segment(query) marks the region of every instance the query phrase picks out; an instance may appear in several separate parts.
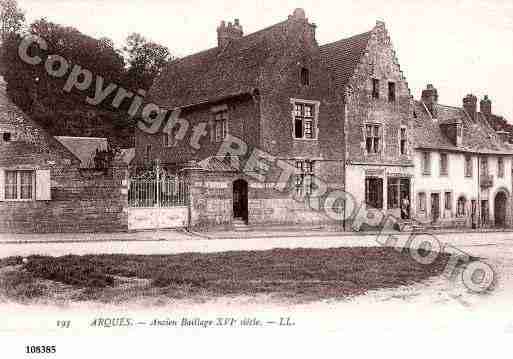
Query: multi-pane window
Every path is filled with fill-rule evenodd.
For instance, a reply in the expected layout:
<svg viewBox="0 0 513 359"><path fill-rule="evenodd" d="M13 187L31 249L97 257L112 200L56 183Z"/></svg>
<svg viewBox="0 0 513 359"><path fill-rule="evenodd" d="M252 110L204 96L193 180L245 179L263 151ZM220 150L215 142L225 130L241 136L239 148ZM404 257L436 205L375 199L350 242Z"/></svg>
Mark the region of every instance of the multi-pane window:
<svg viewBox="0 0 513 359"><path fill-rule="evenodd" d="M228 111L226 110L215 113L214 118L214 141L217 142L222 142L226 136L228 131L227 127L228 125Z"/></svg>
<svg viewBox="0 0 513 359"><path fill-rule="evenodd" d="M311 139L315 138L314 127L315 108L314 105L297 103L294 106L294 137L297 139Z"/></svg>
<svg viewBox="0 0 513 359"><path fill-rule="evenodd" d="M304 68L302 68L301 71L301 76L300 74L301 80L301 84L304 86L308 86L310 83L310 73L308 69Z"/></svg>
<svg viewBox="0 0 513 359"><path fill-rule="evenodd" d="M472 157L468 155L466 156L465 157L465 177L472 177L473 175L473 168Z"/></svg>
<svg viewBox="0 0 513 359"><path fill-rule="evenodd" d="M400 131L400 151L401 155L407 155L407 133L406 128L401 128Z"/></svg>
<svg viewBox="0 0 513 359"><path fill-rule="evenodd" d="M499 157L498 160L498 176L499 178L503 178L504 176L504 161L502 157Z"/></svg>
<svg viewBox="0 0 513 359"><path fill-rule="evenodd" d="M424 212L426 211L426 193L422 192L421 191L418 195L418 205L419 211Z"/></svg>
<svg viewBox="0 0 513 359"><path fill-rule="evenodd" d="M396 99L396 84L393 82L389 82L388 85L388 101L390 102L394 102Z"/></svg>
<svg viewBox="0 0 513 359"><path fill-rule="evenodd" d="M379 99L380 91L380 83L378 79L373 79L372 82L373 87L372 91L372 95L374 99Z"/></svg>
<svg viewBox="0 0 513 359"><path fill-rule="evenodd" d="M448 155L445 153L441 153L440 156L440 175L443 176L447 176L448 174Z"/></svg>
<svg viewBox="0 0 513 359"><path fill-rule="evenodd" d="M380 125L365 125L366 148L367 154L376 154L380 153L381 147L380 149L381 143L381 129Z"/></svg>
<svg viewBox="0 0 513 359"><path fill-rule="evenodd" d="M445 209L449 211L452 209L452 193L450 192L445 192Z"/></svg>
<svg viewBox="0 0 513 359"><path fill-rule="evenodd" d="M34 179L35 181L34 171L5 171L5 200L29 200L33 199L34 195Z"/></svg>
<svg viewBox="0 0 513 359"><path fill-rule="evenodd" d="M426 152L428 151L422 153L422 170L424 175L430 175L431 171L431 159L430 152Z"/></svg>
<svg viewBox="0 0 513 359"><path fill-rule="evenodd" d="M367 206L377 209L383 209L383 179L381 178L367 177L365 184L366 202Z"/></svg>
<svg viewBox="0 0 513 359"><path fill-rule="evenodd" d="M481 166L481 175L486 176L487 176L489 172L488 169L488 159L487 157L483 157L480 162Z"/></svg>
<svg viewBox="0 0 513 359"><path fill-rule="evenodd" d="M306 195L310 195L312 193L313 179L315 169L315 165L314 161L304 160L296 161L297 174L296 175L296 194L300 196Z"/></svg>

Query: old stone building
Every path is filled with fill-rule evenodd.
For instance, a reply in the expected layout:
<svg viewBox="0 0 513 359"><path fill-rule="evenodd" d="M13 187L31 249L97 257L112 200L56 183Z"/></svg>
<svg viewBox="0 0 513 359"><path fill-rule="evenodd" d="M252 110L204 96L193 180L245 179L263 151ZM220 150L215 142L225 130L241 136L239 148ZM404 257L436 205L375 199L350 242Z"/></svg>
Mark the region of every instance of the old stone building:
<svg viewBox="0 0 513 359"><path fill-rule="evenodd" d="M476 104L478 100L474 95L467 95L463 100L462 107L445 106L438 103L439 93L432 84L423 91L421 101L415 101L414 114L414 140L415 186L412 206L415 219L424 223L442 227L511 227L512 179L512 169L513 147L508 143L504 133L495 131L489 123L489 118L499 118L492 114L491 100L487 97L482 100L479 112Z"/></svg>
<svg viewBox="0 0 513 359"><path fill-rule="evenodd" d="M5 90L5 83L0 76L0 233L87 232L106 232L127 230L127 196L122 194L124 170L122 165L118 168L111 168L109 174L87 171L79 158L27 116L9 100Z"/></svg>
<svg viewBox="0 0 513 359"><path fill-rule="evenodd" d="M222 22L218 29L218 46L171 63L154 83L148 99L164 109L181 109L180 121L153 135L140 130L136 137L136 161L140 164L158 159L163 166L171 169L193 161L197 171L201 173L193 183L193 223L198 224L230 225L237 219L247 223L317 223L330 220L317 210L327 190L318 191L312 178L316 175L329 189L343 189L344 169L344 120L343 91L336 91L336 81L326 65L325 52L315 38L316 26L308 21L303 10L297 9L287 20L252 34L244 36L242 26L237 19L233 24ZM248 149L239 153L225 154L222 143L234 139ZM251 157L256 154L264 158L269 169L259 176ZM287 186L281 187L283 168L288 166L299 173L287 178ZM344 63L339 70L351 72L354 64ZM354 46L350 39L347 44L349 50ZM194 214L197 209L201 210L196 220Z"/></svg>
<svg viewBox="0 0 513 359"><path fill-rule="evenodd" d="M413 166L410 134L411 114L411 96L384 23L378 22L372 31L322 47L323 55L330 71L336 80L337 90L345 93L345 136L346 158L345 185L346 191L354 197L356 209L353 227L358 230L363 223L372 226L379 225L384 215L391 215L401 219L401 203L405 203L409 207L413 173ZM410 217L408 207L402 217ZM351 72L345 71L349 67Z"/></svg>
<svg viewBox="0 0 513 359"><path fill-rule="evenodd" d="M326 215L327 195L341 189L348 194L340 204L328 203L344 213L344 228L362 229L379 226L387 215L393 216L400 225L417 220L447 226L464 225L508 225L511 211L511 148L507 143L502 118L492 113L488 96L481 101L481 112L476 111L477 99L472 96L465 98L463 109L439 105L436 90L431 86L424 91L421 101L414 101L402 71L385 24L379 21L370 31L320 46L315 37L316 26L308 21L303 10L298 9L285 21L245 37L239 20L218 27L218 46L170 63L151 89L148 100L170 112L159 131L141 126L136 136L136 154L134 162L141 166L157 161L172 171L184 170L191 175L192 225L230 225L240 220L244 223L334 223L333 217ZM432 177L426 170L425 158L440 158L443 170ZM283 162L295 169L285 189L279 190L284 168ZM475 177L465 175L466 168L472 165ZM267 161L263 169L259 164L263 158Z"/></svg>

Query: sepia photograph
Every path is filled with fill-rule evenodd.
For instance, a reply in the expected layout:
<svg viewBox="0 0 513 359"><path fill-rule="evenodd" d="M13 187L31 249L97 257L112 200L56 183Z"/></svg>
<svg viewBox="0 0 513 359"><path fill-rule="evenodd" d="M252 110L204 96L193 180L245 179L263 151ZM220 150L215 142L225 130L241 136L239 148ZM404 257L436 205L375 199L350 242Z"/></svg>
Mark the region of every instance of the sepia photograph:
<svg viewBox="0 0 513 359"><path fill-rule="evenodd" d="M0 358L96 358L156 356L291 357L481 357L502 353L513 338L513 84L513 2L506 0L319 1L149 0L0 0Z"/></svg>

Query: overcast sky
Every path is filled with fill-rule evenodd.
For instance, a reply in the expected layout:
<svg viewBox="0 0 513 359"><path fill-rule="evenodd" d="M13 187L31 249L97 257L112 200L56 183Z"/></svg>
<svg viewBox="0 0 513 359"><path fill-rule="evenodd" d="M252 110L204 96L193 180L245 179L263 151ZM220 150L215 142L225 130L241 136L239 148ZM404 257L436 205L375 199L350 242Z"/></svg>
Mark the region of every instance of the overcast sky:
<svg viewBox="0 0 513 359"><path fill-rule="evenodd" d="M357 1L271 0L251 1L229 0L222 1L182 0L18 0L30 21L43 17L60 24L72 26L89 35L96 37L108 36L120 47L129 33L138 32L151 39L169 47L176 56L184 56L216 45L216 27L221 20L231 20L239 18L246 34L282 21L297 7L304 8L310 21L318 24L317 41L322 44L370 30L378 19L386 22L402 68L407 78L414 97L419 99L422 88L428 83L433 83L439 90L440 102L449 105L460 105L466 93L473 93L480 98L487 93L492 98L494 113L506 116L509 122L513 122L513 0L454 0L450 1L434 0L393 0L379 1L361 0Z"/></svg>

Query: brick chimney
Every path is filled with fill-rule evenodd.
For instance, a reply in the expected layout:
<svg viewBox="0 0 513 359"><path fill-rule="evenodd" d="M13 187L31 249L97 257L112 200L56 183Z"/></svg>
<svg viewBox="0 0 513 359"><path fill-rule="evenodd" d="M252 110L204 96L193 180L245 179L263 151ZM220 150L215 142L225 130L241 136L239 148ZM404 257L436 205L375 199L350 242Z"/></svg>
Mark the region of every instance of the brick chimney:
<svg viewBox="0 0 513 359"><path fill-rule="evenodd" d="M240 24L239 19L235 19L233 24L229 21L227 25L225 21L222 21L220 25L217 29L218 39L218 47L222 48L229 44L231 41L236 40L242 38L244 34L242 26Z"/></svg>
<svg viewBox="0 0 513 359"><path fill-rule="evenodd" d="M480 112L487 116L490 116L492 113L492 103L488 96L489 95L485 95L483 99L480 102Z"/></svg>
<svg viewBox="0 0 513 359"><path fill-rule="evenodd" d="M476 96L472 94L468 94L463 100L463 107L472 119L474 120L476 119L477 109L477 98Z"/></svg>
<svg viewBox="0 0 513 359"><path fill-rule="evenodd" d="M421 99L422 101L430 112L433 118L437 118L437 115L436 106L438 102L438 94L437 90L432 84L428 84L425 90L422 91L422 97Z"/></svg>

